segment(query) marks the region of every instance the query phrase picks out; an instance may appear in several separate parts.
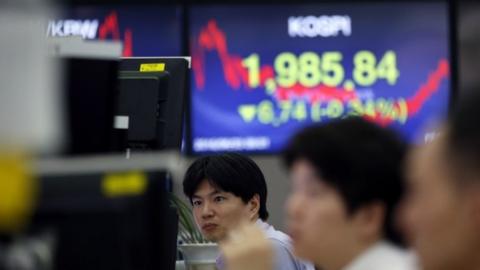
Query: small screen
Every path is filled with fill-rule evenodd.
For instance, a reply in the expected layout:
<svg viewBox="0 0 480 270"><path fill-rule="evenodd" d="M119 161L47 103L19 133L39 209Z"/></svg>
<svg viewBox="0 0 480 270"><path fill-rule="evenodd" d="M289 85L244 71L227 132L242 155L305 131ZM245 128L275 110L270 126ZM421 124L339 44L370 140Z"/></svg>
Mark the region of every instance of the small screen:
<svg viewBox="0 0 480 270"><path fill-rule="evenodd" d="M85 39L116 40L123 42L123 56L127 57L132 56L177 56L182 55L182 42L181 35L182 31L181 16L181 8L169 5L154 5L150 6L142 5L133 5L131 6L79 6L64 10L61 18L53 19L48 22L47 35L54 37L75 36L79 36Z"/></svg>

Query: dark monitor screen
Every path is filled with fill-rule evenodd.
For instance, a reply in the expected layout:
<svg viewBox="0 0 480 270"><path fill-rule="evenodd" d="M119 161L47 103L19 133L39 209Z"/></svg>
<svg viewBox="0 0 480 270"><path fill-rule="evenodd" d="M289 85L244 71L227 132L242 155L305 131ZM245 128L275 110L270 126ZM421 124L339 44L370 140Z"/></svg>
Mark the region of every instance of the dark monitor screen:
<svg viewBox="0 0 480 270"><path fill-rule="evenodd" d="M448 1L319 1L311 4L239 5L199 5L191 8L189 14L189 31L192 66L190 122L191 128L191 150L195 153L230 151L257 153L276 153L282 149L290 137L301 128L316 123L322 123L350 115L359 115L383 125L397 129L411 142L422 143L427 135L424 126L445 116L448 110L451 91L450 14Z"/></svg>
<svg viewBox="0 0 480 270"><path fill-rule="evenodd" d="M63 154L68 155L80 155L106 153L114 150L111 143L114 111L115 102L114 98L117 91L117 76L119 60L104 59L82 58L63 57L59 58L63 65L63 75L62 96L64 97L65 113L64 118L67 141Z"/></svg>
<svg viewBox="0 0 480 270"><path fill-rule="evenodd" d="M39 185L40 195L39 206L35 213L30 230L30 234L48 234L52 239L53 269L62 269L77 270L92 269L117 270L122 269L129 270L133 269L142 270L164 269L173 270L175 266L176 251L177 219L176 210L172 208L169 199L171 183L166 172L117 171L108 173L83 173L41 176Z"/></svg>

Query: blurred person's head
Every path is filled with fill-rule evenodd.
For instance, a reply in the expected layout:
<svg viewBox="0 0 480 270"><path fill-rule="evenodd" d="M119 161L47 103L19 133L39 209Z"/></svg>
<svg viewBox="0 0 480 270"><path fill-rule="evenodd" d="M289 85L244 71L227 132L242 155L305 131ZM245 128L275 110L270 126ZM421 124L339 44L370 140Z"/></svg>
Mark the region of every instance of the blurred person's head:
<svg viewBox="0 0 480 270"><path fill-rule="evenodd" d="M413 246L418 254L422 267L426 270L456 269L480 269L480 257L478 253L480 249L480 123L477 119L480 115L480 94L468 97L458 104L457 109L452 115L439 137L431 143L412 152L408 164L408 190L405 202L405 209L404 213L406 228Z"/></svg>
<svg viewBox="0 0 480 270"><path fill-rule="evenodd" d="M348 118L305 129L296 135L289 143L284 153L284 159L289 169L293 187L287 203L287 225L293 241L294 252L298 256L311 261L326 269L340 269L369 247L382 240L399 241L392 224L393 212L402 192L402 163L407 147L395 133L360 118Z"/></svg>
<svg viewBox="0 0 480 270"><path fill-rule="evenodd" d="M258 166L248 157L233 153L218 155L208 156L197 159L188 169L184 178L183 185L184 192L192 204L194 217L197 224L201 230L202 234L209 240L214 241L222 241L226 236L229 230L233 228L243 221L250 221L254 222L258 219L266 220L268 217L268 212L266 208L267 190L265 179L263 174Z"/></svg>

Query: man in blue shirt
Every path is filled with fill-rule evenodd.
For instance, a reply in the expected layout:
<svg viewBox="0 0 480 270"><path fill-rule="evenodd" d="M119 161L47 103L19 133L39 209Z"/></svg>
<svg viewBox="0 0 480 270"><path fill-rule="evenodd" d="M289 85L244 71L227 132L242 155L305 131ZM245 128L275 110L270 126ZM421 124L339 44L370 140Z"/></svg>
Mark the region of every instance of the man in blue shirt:
<svg viewBox="0 0 480 270"><path fill-rule="evenodd" d="M202 157L194 162L187 171L183 183L184 193L191 201L195 220L205 238L215 242L221 242L227 238L229 231L240 223L245 221L257 224L264 232L267 238L272 244L274 252L273 256L274 260L273 264L275 270L309 270L313 269L312 265L300 261L292 255L290 238L285 234L275 229L267 223L268 213L266 208L267 190L265 179L260 169L250 158L236 154L224 154L212 156ZM226 269L221 254L217 260L217 268L221 270Z"/></svg>

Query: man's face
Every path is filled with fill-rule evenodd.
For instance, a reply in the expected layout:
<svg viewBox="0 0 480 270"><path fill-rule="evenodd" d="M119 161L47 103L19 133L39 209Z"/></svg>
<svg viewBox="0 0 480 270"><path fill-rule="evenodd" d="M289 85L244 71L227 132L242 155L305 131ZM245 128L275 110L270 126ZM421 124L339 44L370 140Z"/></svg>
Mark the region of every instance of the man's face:
<svg viewBox="0 0 480 270"><path fill-rule="evenodd" d="M472 263L472 258L479 257L475 254L479 251L479 227L475 225L474 217L480 214L475 212L472 192L455 183L455 174L451 172L453 166L445 152L445 138L441 137L432 143L411 153L408 168L408 191L404 203L403 219L408 238L418 254L423 269L428 270L454 269L459 270Z"/></svg>
<svg viewBox="0 0 480 270"><path fill-rule="evenodd" d="M214 187L205 179L199 186L192 198L193 210L194 217L197 224L205 238L211 241L217 242L224 240L229 231L243 221L251 220L252 216L252 212L248 203L244 203L241 198L229 192L225 192Z"/></svg>
<svg viewBox="0 0 480 270"><path fill-rule="evenodd" d="M348 259L350 249L355 246L354 241L354 227L353 222L348 215L347 209L341 197L337 191L318 178L312 165L308 161L300 160L293 164L291 172L292 190L286 204L288 230L293 242L294 251L297 256L312 261L317 265L330 269L340 268L345 265L338 265Z"/></svg>

